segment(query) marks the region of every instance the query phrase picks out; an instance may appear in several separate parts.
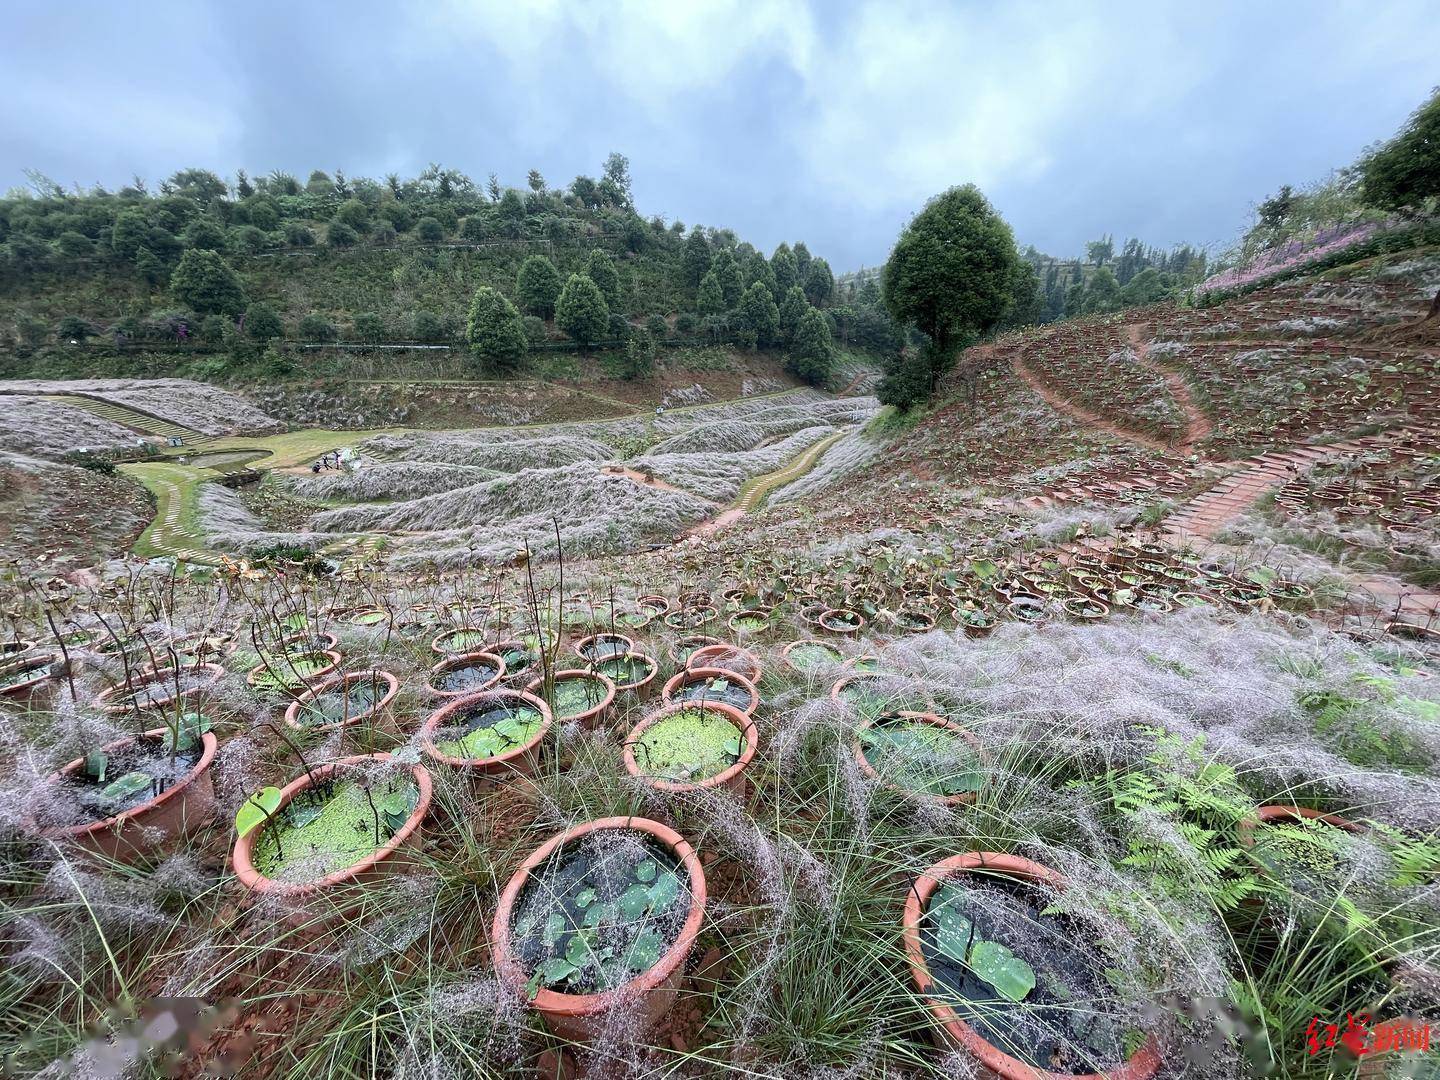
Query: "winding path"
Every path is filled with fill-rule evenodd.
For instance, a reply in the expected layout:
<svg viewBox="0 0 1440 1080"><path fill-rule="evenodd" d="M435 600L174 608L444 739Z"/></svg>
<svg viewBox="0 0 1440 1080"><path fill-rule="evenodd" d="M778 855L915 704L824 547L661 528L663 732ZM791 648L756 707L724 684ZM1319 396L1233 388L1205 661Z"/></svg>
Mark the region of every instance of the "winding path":
<svg viewBox="0 0 1440 1080"><path fill-rule="evenodd" d="M780 469L753 477L743 485L734 503L719 514L692 527L682 536L681 541L709 537L761 506L770 493L782 486L800 478L811 470L829 448L853 429L847 428L825 438L807 448Z"/></svg>
<svg viewBox="0 0 1440 1080"><path fill-rule="evenodd" d="M1083 425L1097 429L1123 441L1128 441L1160 453L1172 453L1174 449L1170 445L1151 436L1120 426L1060 395L1050 388L1017 357L1013 361L1014 369L1024 382L1055 411L1078 421Z"/></svg>
<svg viewBox="0 0 1440 1080"><path fill-rule="evenodd" d="M1209 436L1214 427L1211 420L1195 402L1189 383L1181 374L1165 367L1152 359L1149 354L1148 326L1141 324L1130 324L1125 327L1128 340L1136 355L1139 364L1162 377L1166 382L1172 396L1184 413L1186 420L1186 432L1183 438L1174 448L1176 452L1188 455L1198 453L1197 446Z"/></svg>

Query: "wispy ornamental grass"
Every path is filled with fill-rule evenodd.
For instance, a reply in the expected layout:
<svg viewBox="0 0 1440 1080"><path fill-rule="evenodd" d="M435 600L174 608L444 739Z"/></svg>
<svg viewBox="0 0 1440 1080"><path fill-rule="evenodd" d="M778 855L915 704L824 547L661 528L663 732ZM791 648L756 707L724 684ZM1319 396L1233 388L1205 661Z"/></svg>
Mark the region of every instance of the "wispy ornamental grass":
<svg viewBox="0 0 1440 1080"><path fill-rule="evenodd" d="M792 502L826 489L845 477L871 463L882 455L884 448L882 441L867 434L862 427L848 433L828 448L809 472L773 492L769 498L770 504Z"/></svg>
<svg viewBox="0 0 1440 1080"><path fill-rule="evenodd" d="M865 422L878 410L878 403L872 398L832 399L791 404L789 395L778 400L785 403L762 408L758 402L751 412L696 423L650 447L650 455L685 453L734 451L755 447L766 439L787 434L821 423L835 425Z"/></svg>
<svg viewBox="0 0 1440 1080"><path fill-rule="evenodd" d="M651 454L630 462L635 468L649 471L661 480L714 501L727 502L735 498L748 478L778 470L808 447L835 433L829 425L807 426L763 447L732 451Z"/></svg>
<svg viewBox="0 0 1440 1080"><path fill-rule="evenodd" d="M196 523L207 545L218 551L246 554L277 546L316 550L335 540L334 536L313 532L293 533L275 531L245 506L235 492L218 484L206 483L198 488Z"/></svg>
<svg viewBox="0 0 1440 1080"><path fill-rule="evenodd" d="M121 404L209 435L263 434L283 430L282 424L259 410L239 393L207 384L181 379L136 380L132 379L89 379L85 380L16 380L5 383L7 389L21 394L67 394L80 393Z"/></svg>
<svg viewBox="0 0 1440 1080"><path fill-rule="evenodd" d="M362 444L362 449L372 449L408 462L426 462L477 467L500 472L517 472L523 469L557 468L583 461L601 461L613 456L608 446L563 427L537 429L531 436L512 429L501 434L480 430L397 436L379 436Z"/></svg>
<svg viewBox="0 0 1440 1080"><path fill-rule="evenodd" d="M496 478L499 473L478 466L449 464L438 462L367 462L350 471L328 472L293 477L290 484L297 495L307 499L361 501L385 499L408 499L469 486Z"/></svg>
<svg viewBox="0 0 1440 1080"><path fill-rule="evenodd" d="M135 432L81 409L36 396L0 394L0 449L44 457L59 457L83 447L91 451L133 447L137 436Z"/></svg>

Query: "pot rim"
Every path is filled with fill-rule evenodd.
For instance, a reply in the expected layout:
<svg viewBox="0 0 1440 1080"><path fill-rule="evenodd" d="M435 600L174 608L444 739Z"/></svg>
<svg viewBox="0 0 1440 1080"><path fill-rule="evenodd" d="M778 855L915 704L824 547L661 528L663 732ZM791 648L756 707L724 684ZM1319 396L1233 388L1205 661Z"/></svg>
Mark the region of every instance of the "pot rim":
<svg viewBox="0 0 1440 1080"><path fill-rule="evenodd" d="M752 717L727 703L716 701L700 702L676 702L664 705L647 715L628 732L622 744L622 753L626 770L629 775L658 790L670 793L684 793L701 789L722 787L746 769L758 750L758 730ZM633 744L644 731L666 717L693 708L721 712L741 733L745 741L745 747L738 761L721 772L701 780L690 782L670 781L650 776L640 770L633 753Z"/></svg>
<svg viewBox="0 0 1440 1080"><path fill-rule="evenodd" d="M391 673L380 669L366 669L352 672L334 672L290 702L284 713L284 720L287 725L298 730L313 730L318 731L335 730L353 725L380 714L391 705L399 691L399 679ZM321 694L330 691L335 685L348 686L352 682L372 679L377 676L387 682L387 690L383 697L363 713L317 727L301 724L298 718L300 709Z"/></svg>
<svg viewBox="0 0 1440 1080"><path fill-rule="evenodd" d="M746 709L741 709L747 716L752 718L760 703L760 695L757 688L746 676L720 668L701 667L683 669L667 680L662 689L662 700L666 705L675 704L672 694L693 677L708 678L721 678L738 681L751 696L751 705ZM690 701L681 704L695 704Z"/></svg>
<svg viewBox="0 0 1440 1080"><path fill-rule="evenodd" d="M425 692L432 697L448 701L487 691L499 685L507 675L506 665L502 657L485 649L459 654L449 654L431 666L427 673ZM440 690L432 685L430 680L436 676L455 667L482 659L492 661L497 668L496 674L480 687L457 691Z"/></svg>
<svg viewBox="0 0 1440 1080"><path fill-rule="evenodd" d="M533 750L541 743L553 725L554 719L552 712L542 699L528 692L505 689L487 689L451 699L432 712L421 727L419 733L425 753L436 761L449 766L490 771L508 764ZM525 743L495 756L480 758L455 758L439 751L431 736L454 714L474 705L505 698L514 698L538 710L542 717L542 723L536 734Z"/></svg>
<svg viewBox="0 0 1440 1080"><path fill-rule="evenodd" d="M947 718L932 712L901 710L893 713L884 713L878 718L863 717L856 727L856 735L852 743L858 767L868 778L879 781L884 787L895 791L923 797L945 805L961 805L975 800L979 792L962 792L947 796L920 791L884 780L865 755L863 744L859 736L860 731L875 726L875 720L891 716L897 716L912 720L918 720L954 731L975 751L979 764L987 767L989 763L977 736L962 726Z"/></svg>

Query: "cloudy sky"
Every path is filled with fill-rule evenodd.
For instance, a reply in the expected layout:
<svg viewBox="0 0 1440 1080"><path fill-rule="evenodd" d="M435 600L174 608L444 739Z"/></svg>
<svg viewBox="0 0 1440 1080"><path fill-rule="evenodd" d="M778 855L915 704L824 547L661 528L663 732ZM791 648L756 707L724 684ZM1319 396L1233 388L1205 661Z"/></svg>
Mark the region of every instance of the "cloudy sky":
<svg viewBox="0 0 1440 1080"><path fill-rule="evenodd" d="M641 212L731 228L766 250L800 238L840 270L882 262L900 226L932 194L956 183L978 182L1025 242L1064 256L1105 231L1163 246L1182 241L1223 247L1243 225L1251 205L1281 184L1315 181L1395 129L1439 80L1432 0L1037 1L639 0L553 2L430 0L414 3L149 0L142 4L9 0L0 37L0 189L23 183L27 167L64 182L120 184L136 174L155 180L189 164L223 173L342 168L349 175L413 174L433 160L519 186L533 166L555 187L598 167L612 148L628 155Z"/></svg>

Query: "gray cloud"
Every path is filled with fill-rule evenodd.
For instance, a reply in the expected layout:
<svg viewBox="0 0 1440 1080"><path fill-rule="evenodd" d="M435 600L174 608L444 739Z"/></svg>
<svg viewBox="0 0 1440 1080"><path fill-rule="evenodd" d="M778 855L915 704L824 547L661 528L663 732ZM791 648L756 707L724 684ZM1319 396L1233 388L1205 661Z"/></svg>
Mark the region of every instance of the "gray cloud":
<svg viewBox="0 0 1440 1080"><path fill-rule="evenodd" d="M0 120L0 186L21 182L27 166L65 182L120 184L134 173L156 179L186 165L255 172L341 168L353 175L413 174L433 159L518 185L534 166L555 186L597 167L612 148L629 154L641 210L731 228L764 248L801 238L840 269L881 262L902 223L931 194L955 183L978 182L1028 243L1064 255L1103 231L1160 244L1225 242L1240 228L1249 205L1280 184L1316 180L1398 126L1437 78L1424 0L1367 3L1071 3L818 2L621 0L606 5L441 1L418 5L186 2L45 4L25 2L10 8L0 52L8 92Z"/></svg>

